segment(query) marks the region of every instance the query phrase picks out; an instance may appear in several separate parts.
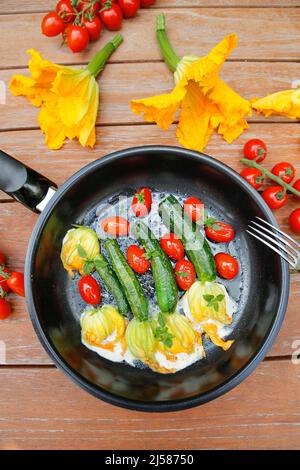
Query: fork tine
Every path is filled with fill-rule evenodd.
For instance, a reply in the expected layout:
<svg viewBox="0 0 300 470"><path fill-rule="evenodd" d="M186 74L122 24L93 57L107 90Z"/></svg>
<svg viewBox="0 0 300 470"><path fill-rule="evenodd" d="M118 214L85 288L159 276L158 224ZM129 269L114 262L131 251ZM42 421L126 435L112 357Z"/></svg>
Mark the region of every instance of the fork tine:
<svg viewBox="0 0 300 470"><path fill-rule="evenodd" d="M251 224L253 224L260 228L260 229L265 231L267 233L278 239L287 245L293 252L293 254L297 256L298 252L298 250L282 236L275 233L268 229L262 225L254 221L252 221ZM254 229L254 227L250 227L250 225L249 223L249 227Z"/></svg>
<svg viewBox="0 0 300 470"><path fill-rule="evenodd" d="M270 248L278 254L285 260L294 268L296 263L296 261L294 260L292 261L279 250L265 240L259 237L255 234L251 232L248 230L245 231L248 233Z"/></svg>
<svg viewBox="0 0 300 470"><path fill-rule="evenodd" d="M300 244L297 242L290 236L279 229L263 219L257 216L254 216L258 219L269 226L274 230L283 235L287 238L293 243L297 246L298 250L300 248Z"/></svg>
<svg viewBox="0 0 300 470"><path fill-rule="evenodd" d="M259 234L260 236L264 237L271 242L272 242L272 244L282 250L294 259L294 253L291 253L284 245L280 243L276 240L263 232L249 225L249 229L253 230Z"/></svg>

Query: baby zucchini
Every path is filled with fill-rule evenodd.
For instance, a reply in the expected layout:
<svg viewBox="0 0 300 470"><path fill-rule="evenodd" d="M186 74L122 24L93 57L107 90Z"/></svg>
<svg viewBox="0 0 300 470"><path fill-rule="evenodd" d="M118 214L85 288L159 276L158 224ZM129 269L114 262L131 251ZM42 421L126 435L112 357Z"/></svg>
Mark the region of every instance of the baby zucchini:
<svg viewBox="0 0 300 470"><path fill-rule="evenodd" d="M170 195L159 204L159 213L165 224L173 232L181 239L188 257L194 266L198 277L202 282L215 280L216 276L216 268L213 254L208 243L197 227L195 223L192 222L184 212L182 207L178 201L174 196Z"/></svg>
<svg viewBox="0 0 300 470"><path fill-rule="evenodd" d="M149 314L148 303L146 297L142 288L132 269L131 269L123 255L116 240L114 239L107 239L104 241L104 245L114 270L123 289L132 312L137 319L141 321L147 321Z"/></svg>
<svg viewBox="0 0 300 470"><path fill-rule="evenodd" d="M128 316L130 312L130 308L123 290L121 285L115 273L111 267L107 260L102 254L98 254L94 261L95 267L99 275L103 281L107 289L113 296L117 304L118 310L123 316Z"/></svg>
<svg viewBox="0 0 300 470"><path fill-rule="evenodd" d="M178 300L178 290L173 269L169 259L162 249L159 243L148 226L139 221L135 223L132 229L135 236L143 246L146 251L149 255L154 280L158 306L163 313L173 313L176 307Z"/></svg>

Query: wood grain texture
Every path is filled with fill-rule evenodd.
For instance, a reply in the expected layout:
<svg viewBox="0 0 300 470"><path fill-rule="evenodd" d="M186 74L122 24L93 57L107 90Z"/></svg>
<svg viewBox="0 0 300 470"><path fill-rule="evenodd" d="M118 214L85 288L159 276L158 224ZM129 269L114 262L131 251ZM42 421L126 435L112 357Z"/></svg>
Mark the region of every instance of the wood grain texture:
<svg viewBox="0 0 300 470"><path fill-rule="evenodd" d="M200 8L178 9L174 8L169 10L167 17L168 28L170 39L179 56L190 54L206 55L212 47L227 34L234 32L239 35L239 45L231 55L231 59L248 60L269 60L278 61L299 60L299 51L297 46L300 39L300 30L298 26L300 19L300 9L294 8L273 8L268 10L252 8ZM0 29L5 40L0 43L1 68L16 67L21 67L27 64L26 50L36 46L45 57L55 62L71 64L86 62L108 39L112 37L112 33L105 31L102 37L102 41L90 45L86 52L74 55L65 47L60 47L61 38L48 39L41 36L40 25L42 14L28 14L4 15L0 16ZM137 17L126 21L122 30L125 40L118 50L113 54L112 62L130 61L160 60L160 55L155 38L155 18L157 14L157 9L140 10ZM183 24L189 24L189 34L187 34ZM7 47L7 44L14 44L13 48ZM141 48L141 38L148 38L143 41Z"/></svg>
<svg viewBox="0 0 300 470"><path fill-rule="evenodd" d="M180 412L164 414L148 414L120 409L99 401L82 391L56 369L12 369L8 367L0 369L0 392L1 414L0 449L104 449L108 450L137 449L232 449L298 449L300 440L299 392L300 366L293 365L290 361L263 362L257 370L239 386L224 396L215 401L197 408Z"/></svg>
<svg viewBox="0 0 300 470"><path fill-rule="evenodd" d="M172 75L164 63L137 63L131 64L108 64L103 73L98 79L100 87L100 109L97 119L97 124L142 123L142 118L131 113L129 104L131 99L140 98L170 92L173 86ZM221 76L236 92L248 99L258 96L264 96L269 93L290 88L292 83L300 74L299 64L293 63L286 64L280 63L271 63L268 67L263 63L244 63L228 62L223 65ZM31 105L26 98L13 96L8 87L12 75L16 73L29 76L27 68L20 70L7 70L0 72L0 78L6 85L6 104L1 106L0 130L15 129L37 128L37 117L39 110ZM267 119L255 113L248 121L287 122L287 118L273 116ZM139 79L135 80L138 75Z"/></svg>

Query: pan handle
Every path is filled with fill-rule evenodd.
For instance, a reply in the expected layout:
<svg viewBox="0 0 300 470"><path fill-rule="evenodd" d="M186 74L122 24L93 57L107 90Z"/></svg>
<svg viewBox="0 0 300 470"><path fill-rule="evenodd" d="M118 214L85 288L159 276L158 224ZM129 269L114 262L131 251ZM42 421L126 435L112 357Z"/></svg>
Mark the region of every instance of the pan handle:
<svg viewBox="0 0 300 470"><path fill-rule="evenodd" d="M46 204L55 193L57 186L51 181L12 157L6 153L0 150L0 189L34 212L39 213L43 210Z"/></svg>

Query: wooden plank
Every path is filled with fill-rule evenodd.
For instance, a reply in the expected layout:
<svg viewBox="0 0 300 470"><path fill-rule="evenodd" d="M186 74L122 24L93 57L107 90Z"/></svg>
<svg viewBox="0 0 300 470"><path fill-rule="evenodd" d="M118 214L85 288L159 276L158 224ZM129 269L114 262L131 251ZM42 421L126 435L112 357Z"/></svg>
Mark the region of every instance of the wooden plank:
<svg viewBox="0 0 300 470"><path fill-rule="evenodd" d="M141 449L163 449L167 450L190 449L299 449L300 429L299 406L299 368L288 361L263 362L256 371L239 386L224 396L203 406L180 412L164 414L157 413L149 414L121 409L97 400L81 390L56 369L12 369L7 367L0 369L1 385L0 390L1 410L0 449L102 449L106 450Z"/></svg>
<svg viewBox="0 0 300 470"><path fill-rule="evenodd" d="M173 86L173 77L164 63L138 63L126 65L126 73L124 73L124 64L108 64L99 80L101 97L100 102L100 109L97 120L97 124L111 124L143 122L141 117L133 114L130 109L129 103L131 99L144 97L169 92ZM223 67L221 76L233 89L246 98L261 96L281 90L290 88L292 83L299 75L299 64L293 63L284 64L280 63L273 63L266 67L266 63L246 63L226 62ZM7 91L6 96L6 104L1 107L0 130L30 128L37 127L37 115L39 110L31 105L25 98L12 96L8 88L9 82L16 70L5 70L0 73L1 80L6 84ZM289 121L283 117L271 117L267 119L254 113L249 122L257 120L278 121ZM28 75L28 69L17 70L17 74ZM138 75L139 80L135 80Z"/></svg>
<svg viewBox="0 0 300 470"><path fill-rule="evenodd" d="M171 40L179 55L192 54L202 55L207 53L212 47L228 33L236 32L239 36L240 46L231 54L231 59L249 60L269 60L278 61L299 60L299 51L297 45L300 38L299 22L300 18L300 10L296 8L276 8L265 10L253 8L189 8L188 10L175 8L168 11L168 28ZM32 47L37 46L42 54L50 60L67 64L86 62L105 41L112 37L112 33L104 32L101 42L89 46L86 52L74 55L65 47L60 47L61 38L48 39L41 36L40 25L42 14L26 14L4 15L0 16L0 26L3 36L7 39L0 44L1 68L26 66L27 60L25 51ZM160 56L154 33L156 10L142 10L137 17L125 22L122 31L125 41L113 57L112 62L155 60L159 60ZM187 34L183 24L189 24L189 34ZM14 48L8 48L6 44L13 44ZM145 38L142 45L141 38Z"/></svg>

